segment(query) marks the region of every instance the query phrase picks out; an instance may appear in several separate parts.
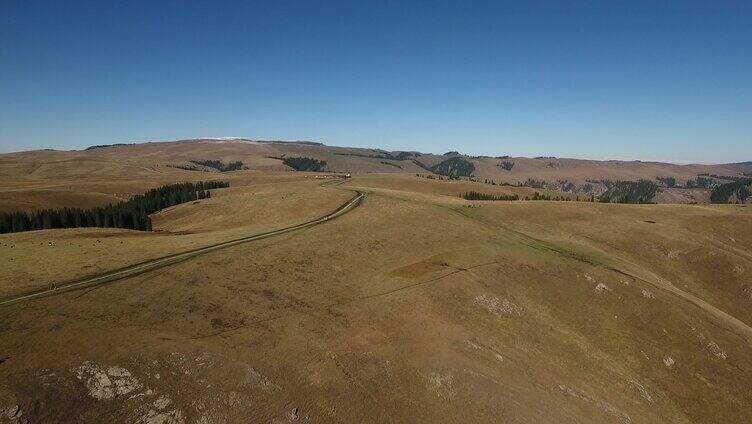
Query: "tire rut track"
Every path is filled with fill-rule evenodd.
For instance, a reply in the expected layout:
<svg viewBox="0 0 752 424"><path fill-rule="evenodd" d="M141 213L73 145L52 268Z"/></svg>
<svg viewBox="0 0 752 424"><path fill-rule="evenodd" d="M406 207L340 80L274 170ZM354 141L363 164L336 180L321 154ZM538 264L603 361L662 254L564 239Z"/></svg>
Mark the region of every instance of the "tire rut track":
<svg viewBox="0 0 752 424"><path fill-rule="evenodd" d="M452 267L453 271L422 281L406 285L389 290L349 299L320 306L301 311L296 311L289 313L260 319L249 322L239 326L211 333L191 337L177 338L160 337L161 340L170 341L197 340L209 338L229 334L250 327L278 320L299 316L313 316L315 313L324 311L331 308L346 306L355 303L391 295L399 292L426 285L460 273L470 272L474 269L500 263L498 260L490 262L478 264L467 267Z"/></svg>
<svg viewBox="0 0 752 424"><path fill-rule="evenodd" d="M670 282L650 271L645 269L644 272L648 273L650 278L643 277L624 269L577 253L566 249L551 245L551 243L522 232L497 223L488 222L479 218L471 216L456 208L449 208L455 211L458 215L490 227L501 229L513 236L521 243L532 248L544 251L548 251L563 257L596 266L639 281L683 300L695 306L713 316L720 322L726 324L725 329L744 338L747 343L752 343L752 328L744 322L706 301L696 296L681 290ZM608 254L619 262L628 264L634 267L638 266L613 254Z"/></svg>
<svg viewBox="0 0 752 424"><path fill-rule="evenodd" d="M316 219L288 227L244 237L169 255L153 259L117 269L101 274L61 284L53 284L51 288L32 292L0 300L0 307L7 306L20 302L92 287L143 274L147 272L177 264L201 255L230 247L287 233L298 230L305 229L327 222L345 214L358 207L365 196L363 192L355 190L348 190L355 192L355 196L332 212Z"/></svg>

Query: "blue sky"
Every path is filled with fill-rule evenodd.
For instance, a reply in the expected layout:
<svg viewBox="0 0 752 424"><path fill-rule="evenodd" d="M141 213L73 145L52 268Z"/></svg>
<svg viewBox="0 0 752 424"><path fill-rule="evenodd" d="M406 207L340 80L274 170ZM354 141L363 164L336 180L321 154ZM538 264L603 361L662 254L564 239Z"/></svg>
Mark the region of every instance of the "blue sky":
<svg viewBox="0 0 752 424"><path fill-rule="evenodd" d="M442 152L456 150L471 154L640 159L707 163L752 160L752 2L696 1L409 2L391 1L144 2L0 0L0 152L44 148L74 149L94 144L216 136L243 136L266 139L308 139L336 145Z"/></svg>

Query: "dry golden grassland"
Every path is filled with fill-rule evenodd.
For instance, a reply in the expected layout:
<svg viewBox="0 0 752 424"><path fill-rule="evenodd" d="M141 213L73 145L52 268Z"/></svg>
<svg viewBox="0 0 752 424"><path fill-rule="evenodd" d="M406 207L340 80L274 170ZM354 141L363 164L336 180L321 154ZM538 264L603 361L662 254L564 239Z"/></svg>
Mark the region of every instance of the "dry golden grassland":
<svg viewBox="0 0 752 424"><path fill-rule="evenodd" d="M752 422L752 385L752 214L746 206L626 205L552 201L472 202L457 198L462 191L523 195L531 189L422 179L411 175L357 175L342 185L323 185L310 174L242 171L218 176L232 183L206 200L176 206L154 215L155 233L105 229L50 230L0 236L0 298L148 259L237 237L300 223L335 210L358 189L368 193L359 207L341 217L308 229L220 250L168 267L96 287L0 307L0 407L17 404L33 422L327 422L684 423ZM112 193L136 193L137 179L124 184L114 180ZM178 180L191 173L171 172L158 183Z"/></svg>

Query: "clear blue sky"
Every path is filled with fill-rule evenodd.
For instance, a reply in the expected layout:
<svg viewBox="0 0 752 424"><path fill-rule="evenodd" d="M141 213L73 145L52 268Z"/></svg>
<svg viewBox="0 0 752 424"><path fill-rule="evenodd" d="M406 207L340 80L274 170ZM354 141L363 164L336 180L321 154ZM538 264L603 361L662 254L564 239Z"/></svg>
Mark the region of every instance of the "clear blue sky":
<svg viewBox="0 0 752 424"><path fill-rule="evenodd" d="M455 150L475 154L671 160L678 162L720 162L752 160L752 1L583 1L519 2L295 1L236 2L150 1L64 1L0 0L0 152L51 147L69 150L95 144L211 136L242 136L267 139L305 139L340 145L441 152Z"/></svg>

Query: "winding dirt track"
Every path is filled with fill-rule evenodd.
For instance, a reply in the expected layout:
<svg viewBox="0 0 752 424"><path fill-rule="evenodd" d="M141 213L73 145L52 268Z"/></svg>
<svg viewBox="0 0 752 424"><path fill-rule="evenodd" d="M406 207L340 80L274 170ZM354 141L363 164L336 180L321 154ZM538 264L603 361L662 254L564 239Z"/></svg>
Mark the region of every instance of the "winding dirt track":
<svg viewBox="0 0 752 424"><path fill-rule="evenodd" d="M203 254L249 242L267 238L318 225L341 216L359 206L366 194L356 190L356 195L334 211L322 217L296 225L215 244L150 260L79 280L66 283L46 289L33 292L0 300L0 307L38 298L86 288L111 282L175 264Z"/></svg>

